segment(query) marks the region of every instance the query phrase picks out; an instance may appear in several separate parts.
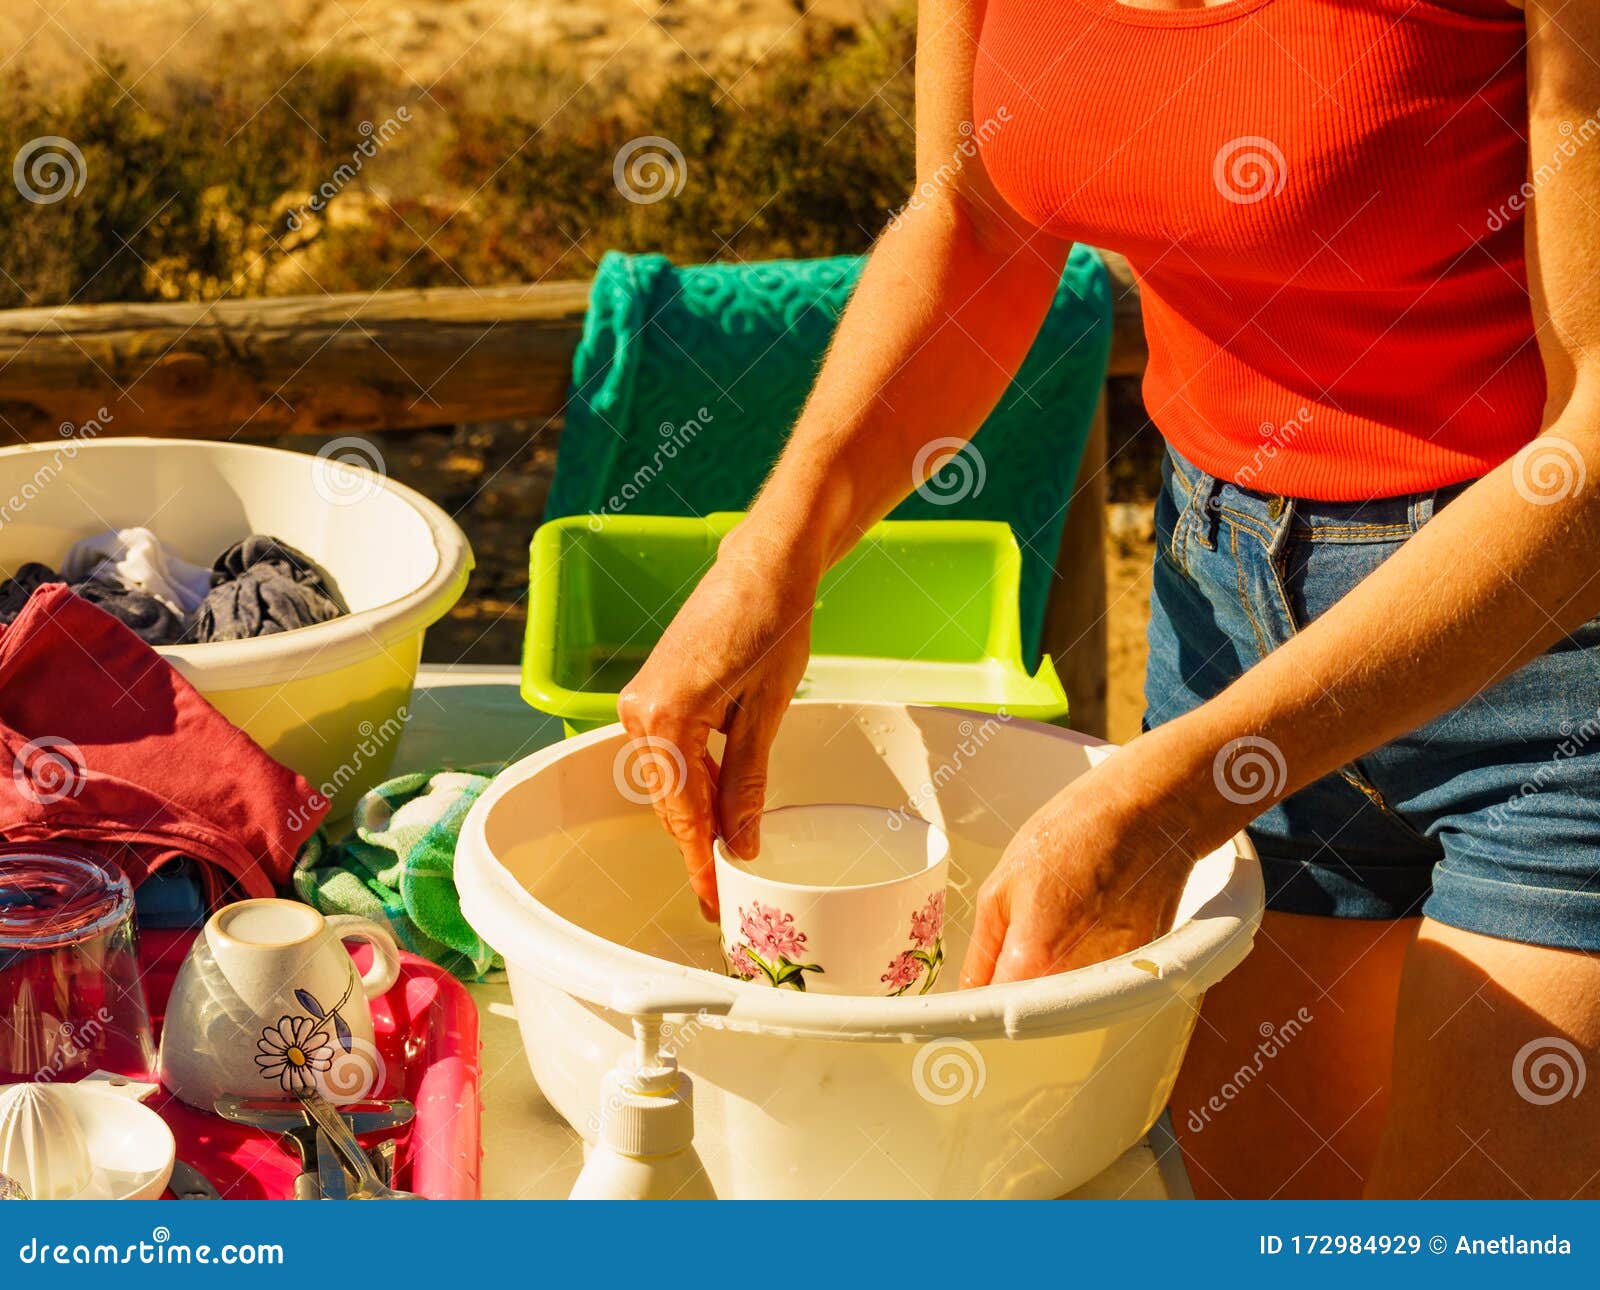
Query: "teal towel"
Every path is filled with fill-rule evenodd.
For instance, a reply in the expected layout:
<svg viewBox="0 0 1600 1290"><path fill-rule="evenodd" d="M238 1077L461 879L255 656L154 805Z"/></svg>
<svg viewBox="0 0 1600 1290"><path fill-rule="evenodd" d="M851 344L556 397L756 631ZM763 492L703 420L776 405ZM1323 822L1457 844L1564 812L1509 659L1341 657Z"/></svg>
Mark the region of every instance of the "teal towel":
<svg viewBox="0 0 1600 1290"><path fill-rule="evenodd" d="M682 516L745 509L767 474L802 406L837 322L864 265L864 257L674 267L660 255L630 256L611 252L600 262L578 351L557 464L545 518L599 512ZM974 443L984 465L982 488L948 506L914 493L892 513L898 519L989 519L1009 522L1024 551L1020 622L1031 665L1035 662L1066 510L1105 375L1112 333L1112 303L1106 269L1093 249L1079 246L1071 253L1049 314L1025 362Z"/></svg>
<svg viewBox="0 0 1600 1290"><path fill-rule="evenodd" d="M406 774L380 784L357 800L351 835L336 841L321 829L304 845L292 876L299 897L324 913L354 913L387 925L403 948L434 961L463 979L477 980L502 963L462 917L453 874L455 849L465 815L491 781L489 775L452 770Z"/></svg>

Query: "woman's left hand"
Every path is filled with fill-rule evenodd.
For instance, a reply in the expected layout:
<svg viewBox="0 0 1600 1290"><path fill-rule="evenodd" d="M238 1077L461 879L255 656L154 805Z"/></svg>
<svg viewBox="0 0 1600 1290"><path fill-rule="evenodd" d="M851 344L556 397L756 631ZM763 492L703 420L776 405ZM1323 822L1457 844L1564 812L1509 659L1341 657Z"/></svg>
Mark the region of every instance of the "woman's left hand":
<svg viewBox="0 0 1600 1290"><path fill-rule="evenodd" d="M1136 742L1079 778L1045 804L1022 827L980 889L974 932L960 976L963 989L1048 975L1108 959L1140 947L1170 929L1187 876L1204 843L1193 822L1163 803L1178 799L1141 774Z"/></svg>

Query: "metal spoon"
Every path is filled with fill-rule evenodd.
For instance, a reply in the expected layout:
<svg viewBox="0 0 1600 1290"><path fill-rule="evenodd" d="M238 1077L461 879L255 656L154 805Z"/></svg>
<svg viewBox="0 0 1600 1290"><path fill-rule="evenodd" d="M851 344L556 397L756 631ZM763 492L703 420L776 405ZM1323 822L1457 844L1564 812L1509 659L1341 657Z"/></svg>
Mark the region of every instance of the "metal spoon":
<svg viewBox="0 0 1600 1290"><path fill-rule="evenodd" d="M418 1200L426 1198L416 1193L396 1190L385 1185L378 1176L369 1158L349 1125L335 1108L318 1093L310 1091L298 1094L303 1108L337 1151L349 1172L356 1178L356 1187L350 1193L350 1199L397 1200Z"/></svg>
<svg viewBox="0 0 1600 1290"><path fill-rule="evenodd" d="M319 1153L315 1121L296 1097L269 1098L223 1095L213 1104L217 1114L232 1121L280 1133L285 1146L299 1159L300 1171L293 1184L294 1199L346 1199L342 1169L336 1195L327 1194L327 1188L320 1185ZM342 1107L339 1113L355 1133L393 1132L414 1120L415 1106L405 1099L365 1100ZM392 1151L394 1145L392 1141L382 1144Z"/></svg>
<svg viewBox="0 0 1600 1290"><path fill-rule="evenodd" d="M350 1200L348 1179L339 1154L324 1134L311 1125L311 1130L315 1136L315 1145L317 1172L321 1196L325 1200Z"/></svg>

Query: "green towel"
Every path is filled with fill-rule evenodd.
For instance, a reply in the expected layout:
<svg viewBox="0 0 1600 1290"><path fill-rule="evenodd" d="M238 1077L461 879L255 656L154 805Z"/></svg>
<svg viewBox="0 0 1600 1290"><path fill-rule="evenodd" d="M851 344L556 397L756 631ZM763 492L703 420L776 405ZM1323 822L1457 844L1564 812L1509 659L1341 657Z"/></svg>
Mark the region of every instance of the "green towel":
<svg viewBox="0 0 1600 1290"><path fill-rule="evenodd" d="M304 845L292 876L299 897L324 913L354 913L388 925L403 948L434 961L463 979L477 980L502 963L462 917L453 875L455 850L461 826L470 808L491 781L490 775L459 771L436 771L405 774L380 784L357 800L351 835L336 841L321 829Z"/></svg>
<svg viewBox="0 0 1600 1290"><path fill-rule="evenodd" d="M865 261L862 257L674 267L661 255L632 256L611 252L600 263L573 368L573 380L546 519L594 512L689 516L746 509L785 441ZM914 493L892 513L897 519L983 519L1009 522L1024 552L1020 623L1030 666L1035 663L1066 510L1105 376L1113 327L1109 280L1097 252L1081 246L1073 248L1048 316L1025 362L974 443L983 463L983 486L951 505Z"/></svg>

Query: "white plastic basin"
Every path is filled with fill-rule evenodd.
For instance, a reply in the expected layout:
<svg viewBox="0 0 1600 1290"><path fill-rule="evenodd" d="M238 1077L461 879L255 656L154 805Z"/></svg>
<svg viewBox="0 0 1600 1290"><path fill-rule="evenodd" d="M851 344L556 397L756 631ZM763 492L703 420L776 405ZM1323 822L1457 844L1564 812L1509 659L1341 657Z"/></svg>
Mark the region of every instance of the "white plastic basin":
<svg viewBox="0 0 1600 1290"><path fill-rule="evenodd" d="M268 533L305 552L330 572L353 612L333 621L258 639L156 648L216 707L278 760L298 771L330 799L332 817L348 813L358 796L383 778L406 720L425 629L447 612L465 589L473 558L464 534L443 510L414 491L373 471L305 454L224 442L127 438L35 444L0 450L0 571L7 576L31 559L57 567L71 543L110 528L145 526L191 563L208 567L223 549L251 533Z"/></svg>
<svg viewBox="0 0 1600 1290"><path fill-rule="evenodd" d="M1173 931L1134 954L1056 977L963 992L955 984L970 931L971 898L1017 827L1049 796L1112 750L1058 727L960 711L889 704L800 702L791 706L774 747L768 805L848 801L915 810L946 830L952 843L949 970L930 995L886 998L823 996L736 982L723 975L715 927L703 922L674 848L648 808L624 798L612 776L628 741L620 726L606 727L543 750L508 769L476 804L463 829L456 869L465 915L507 961L514 1002L534 1077L553 1107L589 1140L597 1129L601 1076L629 1047L633 1015L668 1014L668 1043L695 1081L696 1144L722 1197L1054 1197L1094 1177L1146 1132L1166 1103L1204 991L1244 959L1260 919L1263 893L1258 863L1243 836L1195 866Z"/></svg>

